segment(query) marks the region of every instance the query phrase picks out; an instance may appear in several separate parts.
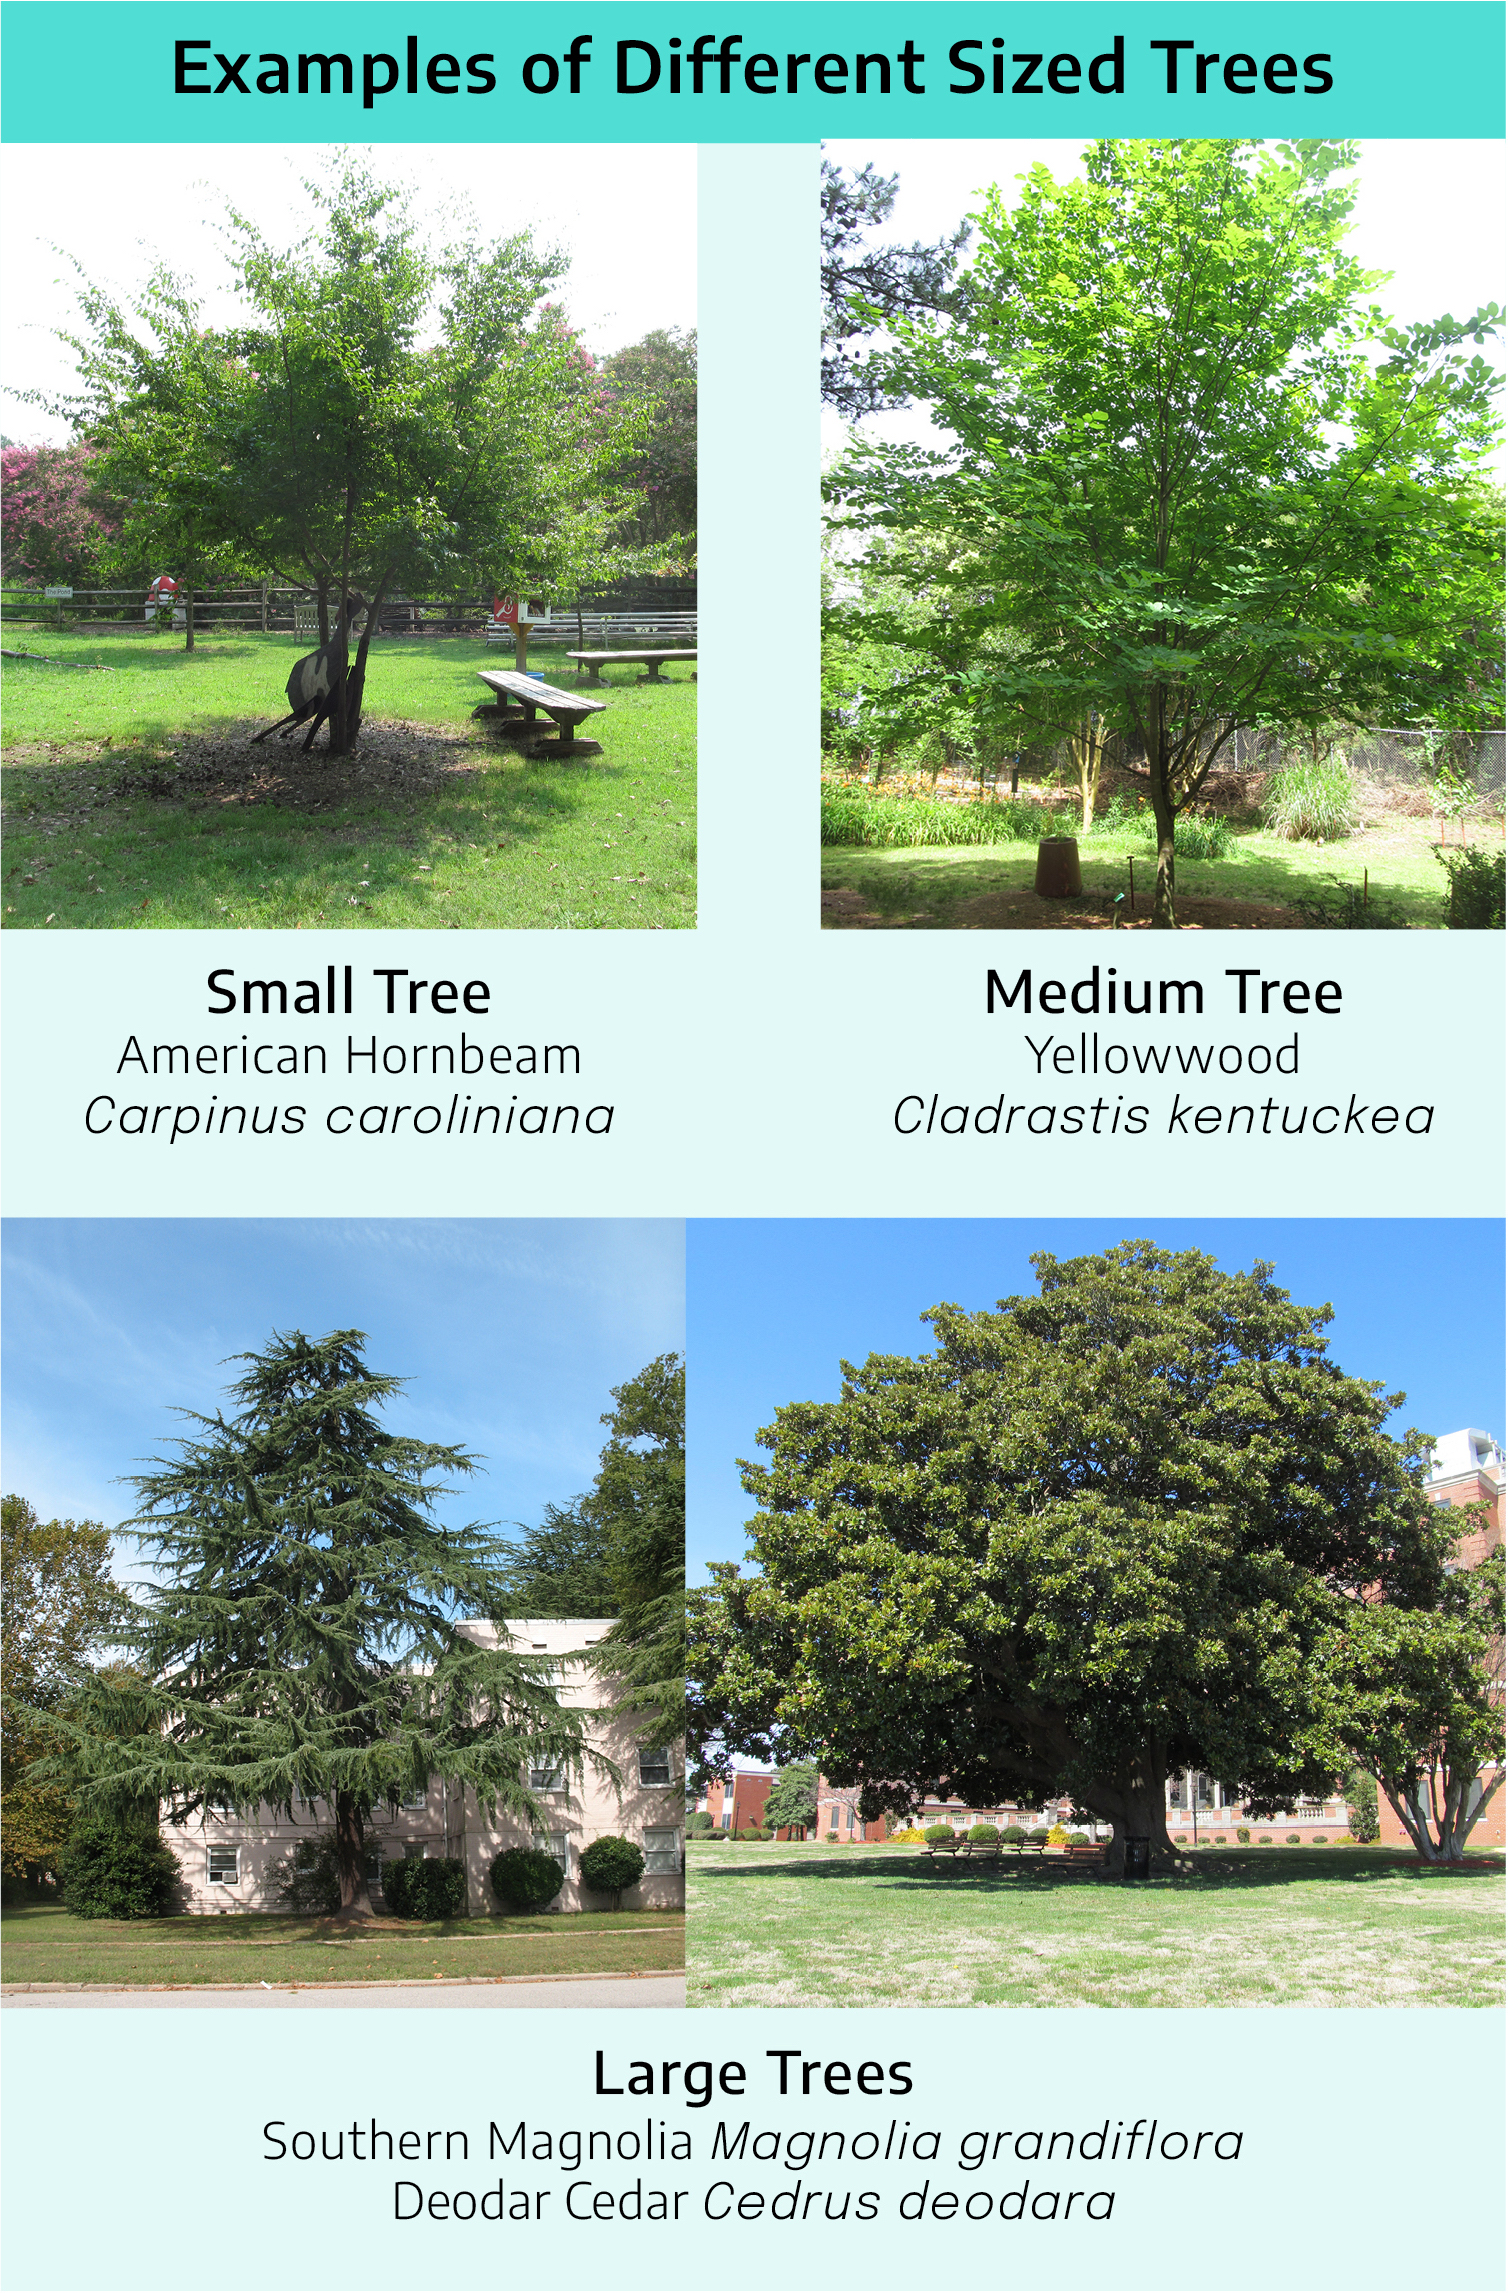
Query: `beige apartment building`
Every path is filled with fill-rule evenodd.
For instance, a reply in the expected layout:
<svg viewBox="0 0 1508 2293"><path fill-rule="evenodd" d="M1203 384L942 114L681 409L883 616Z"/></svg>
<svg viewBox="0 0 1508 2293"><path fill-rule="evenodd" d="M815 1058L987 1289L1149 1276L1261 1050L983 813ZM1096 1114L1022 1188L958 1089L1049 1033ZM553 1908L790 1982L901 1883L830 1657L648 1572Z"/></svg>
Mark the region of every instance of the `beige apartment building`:
<svg viewBox="0 0 1508 2293"><path fill-rule="evenodd" d="M382 1868L411 1856L456 1857L466 1865L468 1912L485 1915L501 1910L488 1882L492 1861L504 1847L536 1846L554 1855L566 1872L564 1887L550 1910L565 1912L609 1907L580 1883L580 1854L595 1838L608 1834L632 1839L645 1853L645 1875L622 1899L623 1909L676 1908L684 1903L684 1784L681 1748L640 1751L628 1722L594 1721L587 1740L619 1772L616 1784L589 1761L578 1778L562 1768L533 1767L527 1782L548 1813L538 1828L499 1813L495 1821L482 1814L473 1795L432 1779L427 1792L372 1820L369 1875L379 1909ZM161 1833L179 1861L185 1910L206 1915L278 1910L278 1877L293 1847L321 1829L321 1809L312 1805L293 1822L264 1811L255 1819L206 1812L180 1827L164 1821ZM608 1702L608 1693L586 1664L564 1661L608 1632L608 1621L587 1619L522 1619L465 1628L483 1645L496 1645L501 1630L521 1652L557 1660L561 1705L591 1710Z"/></svg>

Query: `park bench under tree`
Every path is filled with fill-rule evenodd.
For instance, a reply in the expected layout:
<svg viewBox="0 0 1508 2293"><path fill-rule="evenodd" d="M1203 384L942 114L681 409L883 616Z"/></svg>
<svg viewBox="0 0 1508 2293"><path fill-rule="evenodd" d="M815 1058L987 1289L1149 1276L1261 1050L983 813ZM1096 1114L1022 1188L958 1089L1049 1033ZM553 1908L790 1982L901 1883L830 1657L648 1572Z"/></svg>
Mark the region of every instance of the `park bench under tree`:
<svg viewBox="0 0 1508 2293"><path fill-rule="evenodd" d="M566 656L578 664L578 671L586 669L588 684L603 685L602 669L611 663L644 664L648 681L663 682L660 672L662 664L675 661L695 662L698 656L695 648L663 648L639 650L570 650Z"/></svg>

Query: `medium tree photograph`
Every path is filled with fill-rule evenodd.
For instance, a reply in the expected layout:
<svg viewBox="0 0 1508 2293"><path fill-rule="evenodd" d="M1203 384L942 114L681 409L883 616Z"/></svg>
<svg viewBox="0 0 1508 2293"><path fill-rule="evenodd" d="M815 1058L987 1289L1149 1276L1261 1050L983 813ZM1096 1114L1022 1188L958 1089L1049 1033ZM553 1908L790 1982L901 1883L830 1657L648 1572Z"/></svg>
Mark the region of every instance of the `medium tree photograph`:
<svg viewBox="0 0 1508 2293"><path fill-rule="evenodd" d="M665 146L634 149L635 201L621 197L624 154L599 148L552 169L531 149L135 149L118 216L104 213L76 153L7 153L11 231L0 498L4 545L6 925L18 928L689 928L695 924L697 465L694 152Z"/></svg>
<svg viewBox="0 0 1508 2293"><path fill-rule="evenodd" d="M1103 1220L695 1224L687 1270L697 1369L691 1438L689 2004L709 2006L1486 2006L1501 2003L1504 1850L1502 1313L1501 1230L1467 1221L1164 1221L1140 1236Z"/></svg>
<svg viewBox="0 0 1508 2293"><path fill-rule="evenodd" d="M821 741L822 924L831 929L1502 929L1504 921L1503 442L1505 184L1502 145L1181 139L1071 143L829 143L821 161L824 455Z"/></svg>
<svg viewBox="0 0 1508 2293"><path fill-rule="evenodd" d="M627 2003L680 2004L684 1728L684 1379L680 1229L672 1222L209 1222L10 1225L5 1236L11 1433L2 1528L6 1985L34 1994L153 1986L448 1983L525 1986L514 2004Z"/></svg>

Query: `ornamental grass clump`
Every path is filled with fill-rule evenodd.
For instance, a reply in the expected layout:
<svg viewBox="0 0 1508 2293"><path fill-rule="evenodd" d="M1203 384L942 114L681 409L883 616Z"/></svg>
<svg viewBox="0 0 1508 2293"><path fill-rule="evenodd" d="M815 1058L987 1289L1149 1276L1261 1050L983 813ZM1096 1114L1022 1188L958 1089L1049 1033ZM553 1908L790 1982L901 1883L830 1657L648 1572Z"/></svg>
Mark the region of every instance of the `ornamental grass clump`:
<svg viewBox="0 0 1508 2293"><path fill-rule="evenodd" d="M1356 785L1348 765L1337 758L1310 760L1281 769L1269 779L1263 802L1263 820L1270 833L1284 840L1324 842L1343 839L1355 833L1362 824Z"/></svg>
<svg viewBox="0 0 1508 2293"><path fill-rule="evenodd" d="M1075 816L1024 799L957 803L922 798L878 796L861 787L827 782L821 792L821 840L824 845L885 849L990 845L1005 842L1035 842L1045 836L1075 834Z"/></svg>

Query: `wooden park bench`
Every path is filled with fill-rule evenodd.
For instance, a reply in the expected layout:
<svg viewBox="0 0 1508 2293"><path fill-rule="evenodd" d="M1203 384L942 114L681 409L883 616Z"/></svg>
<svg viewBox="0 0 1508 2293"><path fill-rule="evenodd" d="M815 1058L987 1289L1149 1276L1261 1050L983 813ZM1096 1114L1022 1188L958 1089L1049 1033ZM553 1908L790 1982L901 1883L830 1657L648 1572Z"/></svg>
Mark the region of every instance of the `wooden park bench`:
<svg viewBox="0 0 1508 2293"><path fill-rule="evenodd" d="M558 754L585 757L601 754L600 744L593 740L576 741L576 728L589 714L602 712L608 705L550 685L519 671L479 670L475 672L497 697L493 702L480 704L471 714L489 719L490 729L518 743L523 752L533 756ZM541 709L558 729L554 734L545 733L536 722Z"/></svg>
<svg viewBox="0 0 1508 2293"><path fill-rule="evenodd" d="M1105 1861L1105 1850L1103 1842L1067 1843L1062 1852L1066 1860L1083 1864L1098 1865Z"/></svg>
<svg viewBox="0 0 1508 2293"><path fill-rule="evenodd" d="M965 1852L970 1860L998 1861L1001 1853L1002 1843L997 1839L992 1841L978 1841L966 1840L964 1844Z"/></svg>
<svg viewBox="0 0 1508 2293"><path fill-rule="evenodd" d="M620 663L641 663L645 665L648 681L666 681L660 677L660 665L674 661L697 661L696 649L672 648L668 649L636 650L570 651L567 656L588 672L588 684L601 685L605 682L600 672L606 665Z"/></svg>
<svg viewBox="0 0 1508 2293"><path fill-rule="evenodd" d="M1021 1843L1020 1852L1024 1855L1030 1855L1041 1857L1045 1852L1046 1844L1045 1840L1034 1841L1029 1839Z"/></svg>
<svg viewBox="0 0 1508 2293"><path fill-rule="evenodd" d="M944 1856L953 1857L967 1844L956 1834L948 1841L924 1842L924 1852L930 1857Z"/></svg>

